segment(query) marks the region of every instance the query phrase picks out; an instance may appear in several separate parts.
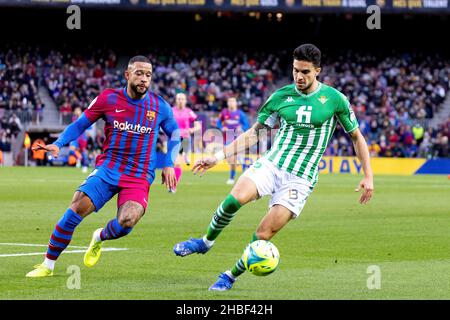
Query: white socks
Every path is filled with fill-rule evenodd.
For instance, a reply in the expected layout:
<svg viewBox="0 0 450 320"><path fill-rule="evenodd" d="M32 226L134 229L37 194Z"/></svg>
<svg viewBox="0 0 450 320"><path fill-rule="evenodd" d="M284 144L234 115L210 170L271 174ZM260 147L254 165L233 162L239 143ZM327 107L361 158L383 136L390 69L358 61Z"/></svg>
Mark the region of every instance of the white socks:
<svg viewBox="0 0 450 320"><path fill-rule="evenodd" d="M101 231L104 229L101 229L95 232L94 233L94 238L96 242L100 242L102 241L100 237Z"/></svg>
<svg viewBox="0 0 450 320"><path fill-rule="evenodd" d="M47 267L48 269L53 270L55 265L56 260L50 260L52 259L45 258L43 264L43 265Z"/></svg>
<svg viewBox="0 0 450 320"><path fill-rule="evenodd" d="M208 248L211 248L214 243L214 240L211 241L206 238L206 234L203 238L203 242L205 243Z"/></svg>
<svg viewBox="0 0 450 320"><path fill-rule="evenodd" d="M236 279L235 275L234 277L230 270L228 270L224 272L227 276L229 276L232 280L236 280Z"/></svg>

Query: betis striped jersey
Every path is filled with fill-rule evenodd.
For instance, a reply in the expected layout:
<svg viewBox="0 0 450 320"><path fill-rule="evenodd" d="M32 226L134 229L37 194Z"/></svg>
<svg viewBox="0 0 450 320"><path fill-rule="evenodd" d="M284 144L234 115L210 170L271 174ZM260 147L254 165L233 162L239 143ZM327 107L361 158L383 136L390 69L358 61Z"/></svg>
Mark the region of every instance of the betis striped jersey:
<svg viewBox="0 0 450 320"><path fill-rule="evenodd" d="M295 84L288 85L279 89L273 93L261 108L258 115L258 122L273 128L276 123L280 121L280 128L270 149L263 156L275 164L278 168L294 174L307 180L313 185L317 183L318 165L332 135L335 129L338 120L347 133L354 131L358 126L357 120L346 97L336 89L319 82L317 89L309 94L304 94L298 90Z"/></svg>

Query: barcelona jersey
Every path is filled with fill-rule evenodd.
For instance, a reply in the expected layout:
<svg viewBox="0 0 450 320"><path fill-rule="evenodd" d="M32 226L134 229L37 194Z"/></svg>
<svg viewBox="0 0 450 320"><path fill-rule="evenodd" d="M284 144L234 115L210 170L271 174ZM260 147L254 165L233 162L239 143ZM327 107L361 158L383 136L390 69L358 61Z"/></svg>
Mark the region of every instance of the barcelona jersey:
<svg viewBox="0 0 450 320"><path fill-rule="evenodd" d="M118 182L123 175L139 179L146 179L150 184L153 180L156 163L156 145L160 127L166 132L171 132L178 128L173 116L171 106L161 97L152 92L148 91L142 99L136 100L130 98L125 89L106 89L96 98L92 102L84 113L89 121L94 122L101 118L105 121L104 131L105 135L105 140L102 154L96 158L96 167L102 171L102 178L113 184Z"/></svg>

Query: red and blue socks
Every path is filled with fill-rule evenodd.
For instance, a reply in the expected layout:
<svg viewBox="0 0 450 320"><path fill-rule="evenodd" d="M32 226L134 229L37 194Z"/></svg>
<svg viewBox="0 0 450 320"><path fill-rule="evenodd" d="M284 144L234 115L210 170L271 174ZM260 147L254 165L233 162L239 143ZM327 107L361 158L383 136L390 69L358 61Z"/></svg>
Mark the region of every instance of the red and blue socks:
<svg viewBox="0 0 450 320"><path fill-rule="evenodd" d="M45 259L44 263L49 269L53 270L55 262L64 249L68 246L72 238L73 233L75 229L81 222L83 218L71 209L69 207L63 216L57 223L49 241L48 248Z"/></svg>
<svg viewBox="0 0 450 320"><path fill-rule="evenodd" d="M122 237L125 236L131 232L133 228L124 228L121 226L116 218L108 222L107 224L100 233L100 241L111 240L117 239Z"/></svg>

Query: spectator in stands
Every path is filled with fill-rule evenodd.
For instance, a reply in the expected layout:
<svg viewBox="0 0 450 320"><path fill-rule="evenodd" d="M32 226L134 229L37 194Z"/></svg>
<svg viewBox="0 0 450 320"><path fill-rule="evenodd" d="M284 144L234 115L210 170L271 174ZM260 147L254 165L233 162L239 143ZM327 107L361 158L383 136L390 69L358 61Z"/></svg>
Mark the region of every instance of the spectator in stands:
<svg viewBox="0 0 450 320"><path fill-rule="evenodd" d="M9 137L7 135L6 131L4 131L0 130L0 150L6 152L10 152L11 150L11 141Z"/></svg>
<svg viewBox="0 0 450 320"><path fill-rule="evenodd" d="M22 130L22 125L20 119L18 118L16 113L13 113L8 123L10 131L12 136L16 137L18 133Z"/></svg>
<svg viewBox="0 0 450 320"><path fill-rule="evenodd" d="M445 135L449 140L449 121L435 129L425 131L425 122L416 123L433 117L438 111L449 91L450 77L450 64L448 58L426 54L393 54L380 56L347 50L343 55L330 57L331 63L324 62L321 81L334 86L348 96L359 120L361 130L373 144L373 152L381 156L407 156L432 157L446 154ZM55 50L39 55L39 50L26 50L18 46L17 50L0 50L0 108L4 110L0 125L4 132L1 136L6 147L18 130L16 117L23 128L32 118L41 123L44 105L39 97L37 87L38 83L44 84L61 111L68 119L64 123L70 123L72 111L78 108L84 110L100 91L108 87L119 87L124 84L122 75L116 69L118 59L114 51L85 50L85 54L72 52L68 53ZM179 51L155 50L149 54L155 70L152 89L169 99L181 90L186 92L195 112L219 112L230 96L236 95L241 104L241 109L250 117L275 89L275 82L280 80L286 64L281 58L285 55L274 52L249 52L241 51L184 49ZM331 143L326 154L351 155L353 151L350 143L337 131L336 136L337 144ZM215 116L199 114L200 118L209 120ZM38 66L42 67L42 74L38 76ZM205 121L204 125L209 122L214 128L214 121ZM97 145L97 135L91 137ZM444 132L439 138L437 132ZM204 146L195 146L199 150Z"/></svg>
<svg viewBox="0 0 450 320"><path fill-rule="evenodd" d="M93 72L93 77L99 79L97 78L101 78L105 76L105 73L101 67L100 64L97 64Z"/></svg>
<svg viewBox="0 0 450 320"><path fill-rule="evenodd" d="M421 142L422 143L424 135L424 129L418 122L413 126L412 130L414 137L415 140L417 145L420 146Z"/></svg>
<svg viewBox="0 0 450 320"><path fill-rule="evenodd" d="M370 143L369 148L370 156L373 157L378 157L380 154L381 150L381 146L378 144L376 140L372 140Z"/></svg>
<svg viewBox="0 0 450 320"><path fill-rule="evenodd" d="M37 82L37 73L36 66L39 62L40 58L28 52L23 55L20 45L15 51L11 50L4 52L0 52L0 108L4 108L7 112L8 118L13 111L21 120L22 124L26 125L31 121L34 108L38 97Z"/></svg>
<svg viewBox="0 0 450 320"><path fill-rule="evenodd" d="M440 132L439 132L437 137L436 140L437 140L435 145L434 146L434 156L440 158L448 158L449 156L449 140L448 136L444 135Z"/></svg>

